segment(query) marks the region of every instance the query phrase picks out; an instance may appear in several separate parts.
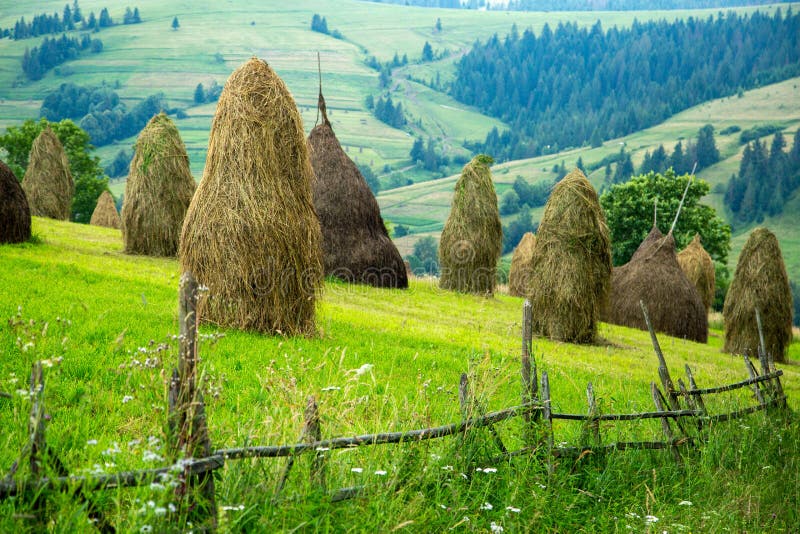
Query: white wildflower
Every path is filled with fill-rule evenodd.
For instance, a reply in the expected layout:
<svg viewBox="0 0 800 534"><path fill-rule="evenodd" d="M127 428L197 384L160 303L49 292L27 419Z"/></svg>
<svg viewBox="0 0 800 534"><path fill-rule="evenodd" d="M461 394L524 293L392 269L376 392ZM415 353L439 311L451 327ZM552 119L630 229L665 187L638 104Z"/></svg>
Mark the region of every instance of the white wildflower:
<svg viewBox="0 0 800 534"><path fill-rule="evenodd" d="M453 471L453 469L454 469L452 465L448 465L441 467L442 470L447 471Z"/></svg>
<svg viewBox="0 0 800 534"><path fill-rule="evenodd" d="M87 445L97 445L98 441L95 439L91 439L86 442Z"/></svg>
<svg viewBox="0 0 800 534"><path fill-rule="evenodd" d="M686 500L683 500L678 503L679 506L691 506L694 504L690 501Z"/></svg>
<svg viewBox="0 0 800 534"><path fill-rule="evenodd" d="M357 376L360 376L371 371L374 367L374 365L372 364L366 363L357 369L351 371Z"/></svg>
<svg viewBox="0 0 800 534"><path fill-rule="evenodd" d="M166 515L167 511L167 509L163 507L158 507L154 509L154 514L157 516L162 516Z"/></svg>
<svg viewBox="0 0 800 534"><path fill-rule="evenodd" d="M143 525L139 530L139 532L144 534L153 532L153 529L151 525Z"/></svg>
<svg viewBox="0 0 800 534"><path fill-rule="evenodd" d="M504 532L504 528L500 525L494 522L491 522L490 527L491 532L494 534L498 534Z"/></svg>
<svg viewBox="0 0 800 534"><path fill-rule="evenodd" d="M363 472L363 468L357 467L353 467L355 468L351 468L351 472L356 473L361 473Z"/></svg>
<svg viewBox="0 0 800 534"><path fill-rule="evenodd" d="M145 450L143 453L143 461L148 462L158 462L164 460L161 456L156 453L149 450Z"/></svg>
<svg viewBox="0 0 800 534"><path fill-rule="evenodd" d="M323 388L320 390L324 392L331 391L337 391L341 390L341 387L335 386L328 386Z"/></svg>
<svg viewBox="0 0 800 534"><path fill-rule="evenodd" d="M381 476L385 476L387 473L387 471L383 470L377 470L373 473L376 475Z"/></svg>
<svg viewBox="0 0 800 534"><path fill-rule="evenodd" d="M521 510L522 509L511 506L507 506L506 509L506 510L511 512L513 513L517 513L517 514L521 512Z"/></svg>
<svg viewBox="0 0 800 534"><path fill-rule="evenodd" d="M487 502L486 502L480 506L480 509L483 510L491 510L493 509L493 505L491 503Z"/></svg>
<svg viewBox="0 0 800 534"><path fill-rule="evenodd" d="M130 395L125 395L122 400L122 403L125 404L134 399L134 397Z"/></svg>
<svg viewBox="0 0 800 534"><path fill-rule="evenodd" d="M646 517L645 515L645 522L649 524L655 523L659 521L659 518L655 516L651 515L647 515Z"/></svg>

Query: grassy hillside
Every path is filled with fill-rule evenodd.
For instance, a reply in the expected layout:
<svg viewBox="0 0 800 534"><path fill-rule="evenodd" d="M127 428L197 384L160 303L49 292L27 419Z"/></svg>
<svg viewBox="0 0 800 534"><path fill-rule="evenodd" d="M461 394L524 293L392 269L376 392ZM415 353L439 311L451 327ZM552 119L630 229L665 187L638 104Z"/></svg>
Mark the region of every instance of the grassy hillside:
<svg viewBox="0 0 800 534"><path fill-rule="evenodd" d="M551 478L543 464L534 460L492 463L491 439L477 435L472 462L497 468L496 474L476 476L453 440L331 453L329 488L366 483L375 497L332 506L304 484L302 466L291 477L285 493L293 498L277 507L268 504L282 463L275 461L229 463L216 487L224 525L231 529L388 530L407 520L439 531L468 520L480 532L496 521L511 532L555 529L622 530L621 517L636 530L645 530L644 515L660 517L659 528L696 530L786 528L795 521L800 496L778 489L796 487L798 468L783 463L800 457L800 437L759 416L744 424L721 425L705 452L689 459L694 467L685 473L663 453L616 454L606 462L561 462ZM319 335L312 339L279 338L203 326L200 353L212 442L215 447L295 442L307 395L319 399L324 437L416 428L458 420L458 374L469 371L488 410L499 409L519 402L518 355L521 299L503 296L487 299L445 292L420 279L407 292L327 283L318 311ZM0 287L12 289L0 291L0 389L13 395L0 401L0 470L7 470L25 441L29 402L23 394L32 361L46 359L47 438L72 473L108 472L159 465L151 453L163 456L167 376L176 359L176 288L179 275L177 261L123 255L119 231L34 218L34 243L0 247ZM648 383L657 378L655 357L645 332L601 324L602 346L578 346L535 339L534 346L539 366L550 373L555 410L584 412L586 383L591 380L604 412L651 410ZM691 363L701 387L743 378L742 361L720 352L721 334L715 330L707 346L660 336L673 377L681 376L684 363ZM121 530L132 531L164 521L146 500L167 507L173 497L155 487L109 493L101 501ZM86 529L85 509L61 497L47 511L54 530ZM604 439L660 439L657 420L629 425L603 425ZM800 343L792 345L784 383L793 410L800 408ZM27 522L24 502L0 501L0 531L20 530ZM497 427L510 448L521 445L519 421ZM557 439L575 444L581 432L577 425L562 423L556 427ZM749 400L744 390L709 409L727 410ZM774 457L764 435L784 435ZM784 481L776 485L763 462L783 473ZM407 486L385 486L403 479L411 469Z"/></svg>
<svg viewBox="0 0 800 534"><path fill-rule="evenodd" d="M104 42L103 53L86 55L62 66L57 76L53 70L43 80L31 83L21 78L20 60L26 47L36 46L43 38L0 42L0 128L36 116L42 98L61 83L112 84L129 105L154 92L163 92L172 106L187 108L188 118L176 122L187 144L194 175L202 174L209 128L215 105L194 106L192 100L195 85L215 80L222 85L231 71L253 54L266 59L286 81L303 112L306 129L313 127L318 86L316 52L321 54L328 107L335 130L352 157L380 171L386 165L405 169L414 135L433 136L454 147L465 139L482 140L491 128L502 124L452 100L446 95L405 79L433 80L437 72L445 83L453 72L453 63L475 40L508 33L513 23L539 31L546 22L553 26L563 20L589 26L599 19L607 27L657 18L704 17L715 14L717 10L613 12L523 13L444 10L367 3L354 0L311 0L293 4L275 2L251 5L202 1L189 4L143 0L137 3L144 23L109 28L93 35ZM427 40L437 53L451 54L434 64L412 65L397 70L391 92L411 114L412 124L401 132L374 119L364 106L365 96L378 93L378 74L363 62L371 54L384 61L405 53L414 64ZM30 20L35 13L62 11L62 1L12 2L5 0L0 1L0 27L11 27L22 16ZM125 7L100 0L86 0L79 4L84 14L109 6L111 17L120 22ZM326 17L329 29L342 32L343 40L310 31L310 21L314 12ZM109 162L120 148L132 145L133 137L99 150L104 162ZM430 175L410 168L403 176L415 180ZM171 31L171 20L178 15L181 29ZM437 18L443 20L441 33L433 27Z"/></svg>
<svg viewBox="0 0 800 534"><path fill-rule="evenodd" d="M777 124L784 127L784 135L790 140L800 123L800 77L743 93L741 97L735 96L711 101L685 111L656 126L604 143L603 147L575 149L552 155L495 165L492 169L498 194L502 194L519 175L532 183L545 181L549 183L559 177L552 173L553 166L564 162L570 169L580 156L588 166L619 150L624 145L626 150L632 153L635 167L640 165L646 151L652 151L662 143L670 153L677 141L694 139L702 126L711 123L716 129L715 137L723 161L698 173L699 177L709 182L712 191L705 200L724 217L729 218L722 201L730 174L737 172L743 148L739 143L740 132L720 136L720 131L730 126L738 126L743 130L759 124ZM409 253L417 239L425 235L438 236L449 212L453 189L457 175L443 179L409 186L380 193L378 199L384 217L395 223L409 226L413 234L397 240L403 254ZM800 281L800 261L796 228L800 215L800 196L796 192L794 199L788 203L782 215L768 219L763 223L776 232L784 252L790 277ZM733 266L752 226L735 228L732 253L729 259ZM601 168L590 174L589 178L598 190L602 187L605 169ZM541 214L541 208L533 210L533 218L537 221Z"/></svg>

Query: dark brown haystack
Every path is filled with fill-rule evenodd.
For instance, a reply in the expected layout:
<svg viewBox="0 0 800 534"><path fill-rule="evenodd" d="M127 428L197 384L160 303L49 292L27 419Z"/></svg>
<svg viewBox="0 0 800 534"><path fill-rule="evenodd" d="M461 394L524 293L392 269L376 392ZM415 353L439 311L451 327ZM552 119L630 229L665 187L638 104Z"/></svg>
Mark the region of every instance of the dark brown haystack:
<svg viewBox="0 0 800 534"><path fill-rule="evenodd" d="M152 118L138 136L126 186L121 217L125 253L155 256L174 256L177 252L183 221L196 187L195 181L191 174L185 146L175 125L165 113L159 113Z"/></svg>
<svg viewBox="0 0 800 534"><path fill-rule="evenodd" d="M116 208L115 202L110 192L107 190L100 195L90 221L91 225L101 226L110 228L121 229L121 220Z"/></svg>
<svg viewBox="0 0 800 534"><path fill-rule="evenodd" d="M700 295L707 312L709 311L714 300L715 292L715 267L712 258L704 248L701 243L699 234L696 234L690 244L676 256L681 268L689 280L694 284Z"/></svg>
<svg viewBox="0 0 800 534"><path fill-rule="evenodd" d="M511 264L509 272L509 294L513 296L523 297L528 294L529 278L532 262L533 253L536 237L532 232L527 232L513 252Z"/></svg>
<svg viewBox="0 0 800 534"><path fill-rule="evenodd" d="M496 282L496 270L502 247L502 227L499 215L497 199L489 167L493 161L491 157L484 155L478 155L465 166L456 185L450 213L442 231L439 249L439 254L441 274L439 284L441 288L463 292L487 295L492 295Z"/></svg>
<svg viewBox="0 0 800 534"><path fill-rule="evenodd" d="M358 168L343 150L333 131L325 110L324 99L320 92L320 109L323 122L311 130L308 140L311 162L316 178L312 185L313 201L322 231L325 275L332 275L349 282L363 283L378 287L407 288L408 284L405 265L401 256L389 236L383 222L377 201Z"/></svg>
<svg viewBox="0 0 800 534"><path fill-rule="evenodd" d="M4 162L0 160L0 243L19 243L29 240L31 236L31 216L29 206L24 192L17 178L9 167Z"/></svg>
<svg viewBox="0 0 800 534"><path fill-rule="evenodd" d="M29 163L24 176L22 187L25 192L30 209L31 215L61 220L68 220L70 216L74 189L74 182L70 171L68 159L62 144L56 135L47 125L33 142L29 158Z"/></svg>
<svg viewBox="0 0 800 534"><path fill-rule="evenodd" d="M311 188L313 175L300 116L292 96L282 80L264 61L253 57L230 76L220 97L211 130L205 170L184 222L179 254L182 269L193 272L198 281L209 288L209 296L200 315L203 319L225 326L289 335L315 333L315 305L323 274L320 226L313 207Z"/></svg>
<svg viewBox="0 0 800 534"><path fill-rule="evenodd" d="M615 324L646 330L646 325L639 301L644 301L654 330L673 336L706 343L708 334L708 324L706 310L701 297L697 290L682 271L676 257L674 239L671 232L664 237L655 225L628 263L613 270L611 296L603 319Z"/></svg>
<svg viewBox="0 0 800 534"><path fill-rule="evenodd" d="M609 232L596 192L581 170L575 169L562 179L554 188L547 202L537 233L529 274L528 294L533 314L532 328L535 334L568 342L589 343L594 341L600 314L606 303L612 266Z"/></svg>
<svg viewBox="0 0 800 534"><path fill-rule="evenodd" d="M786 349L792 340L792 295L780 247L775 235L765 228L758 228L751 233L740 255L734 276L726 297L723 310L725 333L724 351L739 354L758 355L759 337L755 313L758 308L761 317L766 350L776 361L785 362Z"/></svg>

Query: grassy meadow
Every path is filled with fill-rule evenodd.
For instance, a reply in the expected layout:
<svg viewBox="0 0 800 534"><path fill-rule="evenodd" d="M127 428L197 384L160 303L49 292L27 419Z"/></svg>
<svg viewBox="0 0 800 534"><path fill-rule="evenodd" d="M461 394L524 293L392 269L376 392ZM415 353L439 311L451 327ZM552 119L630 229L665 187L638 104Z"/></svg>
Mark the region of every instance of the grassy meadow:
<svg viewBox="0 0 800 534"><path fill-rule="evenodd" d="M558 461L550 475L540 454L499 461L490 434L479 430L467 438L329 452L328 489L366 485L364 497L332 505L320 487L308 484L308 458L299 459L277 506L270 503L283 460L228 461L216 484L222 531L443 531L488 532L501 526L505 532L552 531L790 531L800 519L800 431L796 416L760 415L712 427L707 445L685 455L683 467L674 463L667 452L636 452ZM521 299L500 294L488 299L440 291L432 280L418 279L407 291L375 289L327 281L318 306L318 336L309 339L273 337L206 326L201 327L201 370L212 442L215 448L296 442L307 397L314 394L320 405L323 438L426 427L459 421L458 378L468 371L483 409L498 410L520 402L519 363ZM120 231L36 218L32 243L0 246L0 390L12 396L0 401L0 473L6 473L27 439L27 381L33 361L45 360L47 441L72 473L106 473L165 465L166 383L176 360L178 262L174 260L123 255ZM652 410L648 383L657 380L657 363L647 333L601 323L599 345L581 346L534 339L538 368L549 372L555 412L586 412L585 387L590 380L605 413ZM175 500L167 480L150 487L96 493L96 501L120 532L164 531ZM701 388L735 381L746 377L741 359L721 353L722 331L713 329L707 346L660 335L672 377L682 376L684 363L690 363ZM46 526L31 521L30 504L19 498L0 502L0 531L87 531L86 505L57 495L48 503ZM602 424L603 440L662 439L657 420L618 425ZM784 366L784 385L792 411L800 408L800 344L794 343ZM712 412L726 411L754 402L746 389L708 402ZM517 419L496 426L509 449L522 446L523 423ZM577 445L582 431L577 423L557 422L555 441Z"/></svg>

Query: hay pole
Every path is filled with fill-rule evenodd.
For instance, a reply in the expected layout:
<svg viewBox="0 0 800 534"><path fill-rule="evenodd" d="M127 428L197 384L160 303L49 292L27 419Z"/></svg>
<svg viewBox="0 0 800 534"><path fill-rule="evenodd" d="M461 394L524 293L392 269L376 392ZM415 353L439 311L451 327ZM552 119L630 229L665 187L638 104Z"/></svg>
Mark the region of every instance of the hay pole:
<svg viewBox="0 0 800 534"><path fill-rule="evenodd" d="M586 421L592 420L601 421L636 421L644 419L655 419L667 417L676 419L686 417L695 417L701 415L700 410L671 410L669 411L660 411L646 412L627 414L603 414L599 413L592 416L585 414L575 414L552 412L550 415L551 419L565 420Z"/></svg>
<svg viewBox="0 0 800 534"><path fill-rule="evenodd" d="M553 435L552 418L549 379L547 371L542 371L541 383L543 414L545 422L545 431L547 435L548 469L548 473L552 474L553 470L552 456L554 439Z"/></svg>
<svg viewBox="0 0 800 534"><path fill-rule="evenodd" d="M668 234L672 234L677 222L690 186L694 178L695 173L697 165L697 162L695 162L689 179L685 188L674 219Z"/></svg>
<svg viewBox="0 0 800 534"><path fill-rule="evenodd" d="M759 386L759 382L755 382L750 386L756 398L761 406L765 406L765 399ZM743 358L747 371L751 379L755 379L759 376L748 356L745 354Z"/></svg>
<svg viewBox="0 0 800 534"><path fill-rule="evenodd" d="M196 383L198 356L197 332L199 319L197 312L199 285L191 272L187 271L181 276L179 290L179 350L177 395L175 401L172 423L177 431L176 441L172 444L174 453L182 453L185 458L204 458L211 455L211 444L207 429L203 396ZM188 468L183 470L179 485L175 489L176 496L183 502L183 497L188 496L188 517L200 530L215 530L217 526L217 513L213 475L210 471L194 475Z"/></svg>
<svg viewBox="0 0 800 534"><path fill-rule="evenodd" d="M674 459L677 463L681 462L679 451L677 449L676 441L670 427L668 419L665 417L660 417L662 429L670 445L670 449ZM655 383L651 381L651 394L657 410L661 412L666 412L665 408L662 402L662 395Z"/></svg>
<svg viewBox="0 0 800 534"><path fill-rule="evenodd" d="M734 383L721 386L698 389L694 388L693 384L694 380L690 377L690 385L692 388L687 392L691 395L697 396L699 394L705 395L710 394L714 394L739 389L743 387L750 386L751 384L765 382L784 375L782 370L778 370L774 372L766 375L761 375L754 378L750 378Z"/></svg>
<svg viewBox="0 0 800 534"><path fill-rule="evenodd" d="M640 306L642 310L647 328L650 335L653 346L659 362L658 374L669 399L669 404L672 410L680 410L680 405L677 398L674 385L669 373L663 353L649 317L646 305L640 300Z"/></svg>
<svg viewBox="0 0 800 534"><path fill-rule="evenodd" d="M322 82L321 65L320 54L318 50L317 54L318 64L318 74L319 84L318 103L317 116L315 122L315 127L319 121L320 113L322 114L323 120L323 124L331 125L327 117L326 106L322 90Z"/></svg>
<svg viewBox="0 0 800 534"><path fill-rule="evenodd" d="M737 411L710 416L706 416L702 419L706 421L715 422L722 422L738 418L760 411L764 410L773 406L779 406L785 404L788 399L785 397L772 399L768 401L763 405L754 406Z"/></svg>
<svg viewBox="0 0 800 534"><path fill-rule="evenodd" d="M756 307L755 312L757 325L759 336L759 358L762 369L762 374L765 375L776 371L771 353L767 353L766 348L763 330L763 326L759 309ZM785 397L780 379L778 376L771 383L771 397L776 398ZM786 407L785 401L782 406Z"/></svg>
<svg viewBox="0 0 800 534"><path fill-rule="evenodd" d="M587 385L586 395L587 393L588 414L589 418L587 421L587 428L591 431L595 446L601 446L601 441L599 421L596 417L598 415L598 411L595 397L592 384L590 381Z"/></svg>
<svg viewBox="0 0 800 534"><path fill-rule="evenodd" d="M596 447L561 447L554 449L552 453L554 457L579 457L587 452L596 453L632 450L657 450L675 447L686 444L694 444L696 439L689 437L684 437L675 439L670 442L660 441L620 442Z"/></svg>

